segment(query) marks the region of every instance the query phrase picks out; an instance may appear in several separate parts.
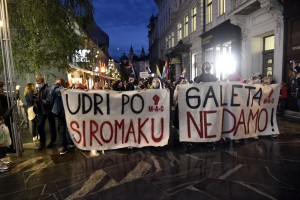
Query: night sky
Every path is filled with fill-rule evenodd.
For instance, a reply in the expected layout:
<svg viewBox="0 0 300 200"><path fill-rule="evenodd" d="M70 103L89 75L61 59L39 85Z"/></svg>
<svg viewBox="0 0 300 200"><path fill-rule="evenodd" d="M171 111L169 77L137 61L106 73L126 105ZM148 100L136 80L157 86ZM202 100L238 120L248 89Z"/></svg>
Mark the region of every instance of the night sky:
<svg viewBox="0 0 300 200"><path fill-rule="evenodd" d="M148 53L148 36L147 38L148 31L147 26L149 22L150 17L157 14L157 9L154 0L94 0L94 12L95 20L99 27L101 27L109 36L110 45L109 50L110 56L118 61L124 52L127 56L132 45L135 54L139 56L141 52L142 47L144 47L145 52Z"/></svg>

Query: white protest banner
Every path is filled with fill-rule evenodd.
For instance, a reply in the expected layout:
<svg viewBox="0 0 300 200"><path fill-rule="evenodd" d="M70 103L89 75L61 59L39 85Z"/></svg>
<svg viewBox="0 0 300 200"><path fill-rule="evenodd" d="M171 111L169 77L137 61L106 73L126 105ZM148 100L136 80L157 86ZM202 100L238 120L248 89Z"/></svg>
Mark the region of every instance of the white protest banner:
<svg viewBox="0 0 300 200"><path fill-rule="evenodd" d="M164 89L155 90L151 89L142 91L129 91L123 92L99 90L84 91L82 90L61 90L66 117L67 125L71 137L75 145L82 150L99 150L114 149L126 147L161 146L168 144L169 134L169 122L170 116L169 91Z"/></svg>
<svg viewBox="0 0 300 200"><path fill-rule="evenodd" d="M234 139L248 138L263 135L279 134L276 118L276 110L280 91L279 84L265 85L252 85L229 82L214 82L210 83L205 83L186 85L180 85L179 92L179 111L180 141L201 142L209 142L216 141L223 137Z"/></svg>

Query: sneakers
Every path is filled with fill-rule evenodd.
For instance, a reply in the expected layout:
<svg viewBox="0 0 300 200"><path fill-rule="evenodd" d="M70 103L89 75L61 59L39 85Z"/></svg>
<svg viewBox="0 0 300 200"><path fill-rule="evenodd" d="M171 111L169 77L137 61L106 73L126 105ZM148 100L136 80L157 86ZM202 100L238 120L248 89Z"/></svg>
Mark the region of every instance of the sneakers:
<svg viewBox="0 0 300 200"><path fill-rule="evenodd" d="M36 142L37 140L37 136L33 137L33 142Z"/></svg>
<svg viewBox="0 0 300 200"><path fill-rule="evenodd" d="M65 147L61 150L60 155L64 155L68 152L68 148L65 148Z"/></svg>

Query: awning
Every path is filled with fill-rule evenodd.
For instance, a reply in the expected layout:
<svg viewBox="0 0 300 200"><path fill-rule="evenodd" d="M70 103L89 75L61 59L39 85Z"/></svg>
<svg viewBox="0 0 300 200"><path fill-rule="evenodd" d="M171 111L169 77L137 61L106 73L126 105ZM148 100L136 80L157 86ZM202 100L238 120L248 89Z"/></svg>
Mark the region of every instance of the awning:
<svg viewBox="0 0 300 200"><path fill-rule="evenodd" d="M75 70L86 73L97 76L98 75L100 75L98 73L85 69L71 65L70 66L70 70L67 71L75 72L73 71Z"/></svg>
<svg viewBox="0 0 300 200"><path fill-rule="evenodd" d="M111 80L115 80L117 79L109 76L103 75L99 73L97 76L98 76L105 79Z"/></svg>

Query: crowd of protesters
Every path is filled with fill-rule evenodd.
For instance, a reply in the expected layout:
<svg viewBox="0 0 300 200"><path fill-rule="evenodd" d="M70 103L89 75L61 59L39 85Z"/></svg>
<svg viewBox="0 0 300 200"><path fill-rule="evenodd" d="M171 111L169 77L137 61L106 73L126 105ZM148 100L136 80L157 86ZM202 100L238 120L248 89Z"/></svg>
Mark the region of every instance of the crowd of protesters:
<svg viewBox="0 0 300 200"><path fill-rule="evenodd" d="M75 147L72 142L68 137L66 122L62 99L60 93L60 89L73 89L88 90L87 84L78 82L67 82L63 79L57 79L53 86L48 86L42 76L36 76L36 83L28 83L25 88L24 95L27 107L26 112L29 122L30 134L31 132L34 144L39 138L39 145L37 149L41 152L45 147L52 148L56 146L57 130L62 134L62 149L60 153L62 156ZM174 83L169 80L162 80L158 77L146 79L140 79L130 78L127 80L118 80L105 82L95 81L90 90L103 90L126 91L156 89L160 89L167 88L170 92L170 102L171 106L170 113L171 115L170 122L178 131L179 127L178 104L179 84L185 84L222 81L237 82L251 84L270 84L274 83L272 76L263 77L260 75L253 76L248 79L243 80L237 72L230 74L223 80L219 80L216 76L211 73L212 66L206 61L202 66L202 73L190 81L185 78L184 74ZM277 112L280 117L284 114L287 96L287 87L285 83L281 83L280 95ZM0 83L1 107L0 117L2 116L8 107L6 106L7 98L2 95L3 91L3 83ZM49 128L50 126L50 142L46 145L46 140L45 123L48 118ZM0 172L7 171L10 162L0 161ZM298 75L300 68L294 65L292 70L297 72L297 78L300 88L300 75ZM5 123L10 128L9 121L1 119L1 123ZM0 154L5 154L2 150L0 148ZM300 99L298 102L300 107Z"/></svg>

